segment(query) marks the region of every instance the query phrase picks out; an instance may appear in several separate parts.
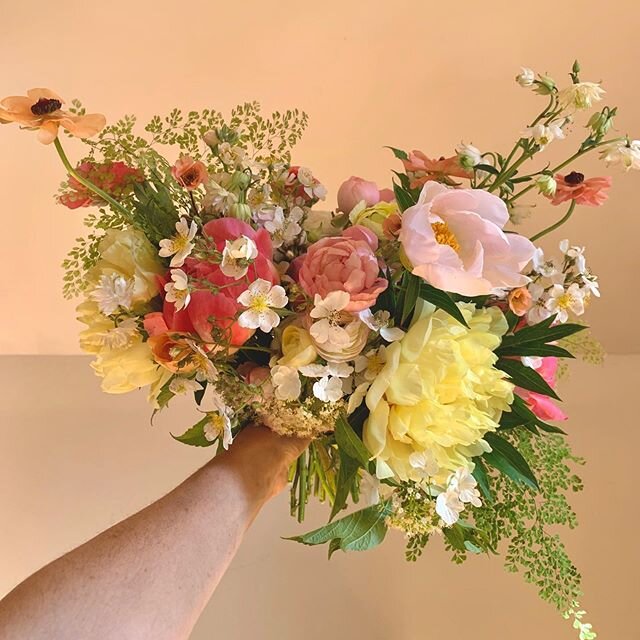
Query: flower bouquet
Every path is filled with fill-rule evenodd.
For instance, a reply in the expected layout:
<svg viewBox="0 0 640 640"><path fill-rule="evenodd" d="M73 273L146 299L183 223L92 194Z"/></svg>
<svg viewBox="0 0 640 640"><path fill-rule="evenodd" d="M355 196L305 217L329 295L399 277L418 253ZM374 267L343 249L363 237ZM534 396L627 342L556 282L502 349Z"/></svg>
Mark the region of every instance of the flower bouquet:
<svg viewBox="0 0 640 640"><path fill-rule="evenodd" d="M41 143L54 145L68 173L56 200L72 210L91 208L85 219L90 234L78 240L65 262L64 295L80 296L81 348L95 356L93 367L107 393L123 393L146 386L154 413L167 407L175 396L191 393L202 418L174 439L192 446L229 448L237 431L255 420L284 435L311 437L311 445L291 469L291 511L302 522L310 495L330 504L328 525L292 539L307 545L328 544L328 552L366 550L382 542L389 527L405 532L408 560L415 560L433 537L441 537L456 563L470 554L493 553L506 544L506 566L537 586L540 595L573 620L583 639L596 637L577 606L581 581L558 536L546 533L549 525L577 525L565 494L582 488L573 468L583 460L573 455L558 423L565 420L555 388L559 361L577 354L597 362L602 351L579 320L588 302L599 295L597 278L587 267L583 248L561 240L557 254L546 257L534 242L564 224L577 206L599 206L606 200L611 178L584 176L572 167L582 155L597 151L607 165L640 168L640 141L610 134L616 108L595 108L605 93L599 84L581 81L577 62L564 89L547 76L523 69L516 82L544 98L545 105L506 154L461 144L450 157L434 159L421 152L390 148L398 162L390 189L352 176L338 190L335 210L321 208L327 190L309 169L291 163L291 151L307 124L307 115L296 110L264 116L256 102L236 107L228 120L214 110L154 117L138 135L132 115L108 127L103 116L87 113L77 100L65 111L61 97L43 88L0 101L0 121L35 130ZM563 210L560 220L529 238L506 228L532 206L522 204L524 195L537 195ZM584 132L576 152L555 167L528 168L545 148L577 127ZM68 161L59 134L61 129L87 143L87 154L77 165Z"/></svg>

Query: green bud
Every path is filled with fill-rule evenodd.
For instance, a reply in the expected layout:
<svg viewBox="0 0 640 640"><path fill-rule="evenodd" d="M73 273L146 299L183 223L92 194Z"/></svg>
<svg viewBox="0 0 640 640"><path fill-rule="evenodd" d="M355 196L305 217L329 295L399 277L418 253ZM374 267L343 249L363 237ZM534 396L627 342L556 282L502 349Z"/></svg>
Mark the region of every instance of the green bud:
<svg viewBox="0 0 640 640"><path fill-rule="evenodd" d="M245 172L240 171L236 171L231 177L228 189L234 192L244 192L248 187L250 183L251 179L249 175Z"/></svg>
<svg viewBox="0 0 640 640"><path fill-rule="evenodd" d="M533 90L537 93L541 95L549 95L555 90L556 86L555 81L548 76L539 75L539 80L535 80L536 88Z"/></svg>
<svg viewBox="0 0 640 640"><path fill-rule="evenodd" d="M544 174L539 177L536 181L536 185L540 193L546 196L552 196L555 194L557 187L556 181L552 175Z"/></svg>
<svg viewBox="0 0 640 640"><path fill-rule="evenodd" d="M235 203L230 207L228 215L231 217L241 220L245 222L249 222L252 216L251 209L249 205L245 203Z"/></svg>

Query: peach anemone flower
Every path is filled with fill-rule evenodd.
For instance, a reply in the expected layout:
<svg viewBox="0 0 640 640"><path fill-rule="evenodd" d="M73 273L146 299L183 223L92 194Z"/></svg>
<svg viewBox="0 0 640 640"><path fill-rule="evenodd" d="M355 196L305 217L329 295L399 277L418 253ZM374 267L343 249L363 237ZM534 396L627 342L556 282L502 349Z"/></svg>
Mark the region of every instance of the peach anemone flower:
<svg viewBox="0 0 640 640"><path fill-rule="evenodd" d="M48 89L42 88L28 90L27 96L10 96L0 101L0 124L15 122L31 130L38 130L37 139L44 144L50 144L58 137L59 126L74 136L80 138L88 138L98 133L107 124L104 116L99 114L75 115L62 109L64 101L61 97Z"/></svg>

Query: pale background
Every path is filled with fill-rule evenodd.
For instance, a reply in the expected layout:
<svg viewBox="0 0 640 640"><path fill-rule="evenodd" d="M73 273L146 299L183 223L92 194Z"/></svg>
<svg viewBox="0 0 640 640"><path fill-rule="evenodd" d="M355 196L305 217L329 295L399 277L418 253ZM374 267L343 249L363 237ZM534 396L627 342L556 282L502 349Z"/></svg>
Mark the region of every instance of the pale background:
<svg viewBox="0 0 640 640"><path fill-rule="evenodd" d="M328 187L330 206L339 182L353 173L385 184L394 165L383 145L422 149L432 155L448 154L461 139L485 149L507 150L543 100L516 86L512 79L521 64L563 80L575 56L581 60L584 80L605 80L608 104L620 106L617 129L640 138L637 71L640 4L634 0L566 2L349 2L171 2L167 1L16 3L0 0L0 95L20 94L30 87L47 86L114 120L125 113L137 112L142 122L177 105L187 110L211 106L227 112L235 103L258 98L267 111L297 106L309 112L311 124L293 159L312 168ZM34 136L9 126L0 128L0 191L3 265L0 282L0 394L0 596L37 567L167 491L206 459L208 453L180 447L167 434L186 425L176 410L151 430L142 394L119 398L102 396L85 360L77 355L74 303L61 299L59 263L82 228L80 215L55 206L51 197L63 175L53 149L40 146ZM270 506L255 526L196 630L193 638L358 638L412 640L427 638L572 638L574 632L517 577L503 573L499 560L476 559L463 569L450 565L436 544L417 565L404 565L399 536L372 553L325 560L324 551L299 548L278 538L296 531L283 500ZM639 637L633 621L639 557L635 538L634 457L640 443L633 405L640 354L640 334L630 330L640 309L633 279L640 265L637 248L639 175L612 170L615 187L608 203L600 209L580 209L554 243L566 236L588 247L588 261L601 278L604 299L590 309L589 322L612 355L603 370L579 364L563 389L574 448L591 460L584 472L588 490L575 500L583 526L565 537L585 577L585 603L603 638L625 640ZM558 211L542 206L526 230L534 231L550 223ZM595 159L575 166L589 175L609 174ZM571 138L550 151L550 158L571 154ZM319 523L323 510L312 513Z"/></svg>

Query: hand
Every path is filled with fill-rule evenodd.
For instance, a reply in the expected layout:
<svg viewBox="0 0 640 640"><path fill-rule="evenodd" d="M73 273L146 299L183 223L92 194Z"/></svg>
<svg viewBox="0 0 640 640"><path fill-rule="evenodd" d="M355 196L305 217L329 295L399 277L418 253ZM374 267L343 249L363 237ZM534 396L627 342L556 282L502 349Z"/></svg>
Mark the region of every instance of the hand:
<svg viewBox="0 0 640 640"><path fill-rule="evenodd" d="M277 434L265 426L252 424L242 430L234 440L228 451L220 456L225 460L220 460L231 467L245 483L245 487L255 499L265 502L282 491L287 484L288 469L309 445L310 440L306 438L286 437Z"/></svg>

